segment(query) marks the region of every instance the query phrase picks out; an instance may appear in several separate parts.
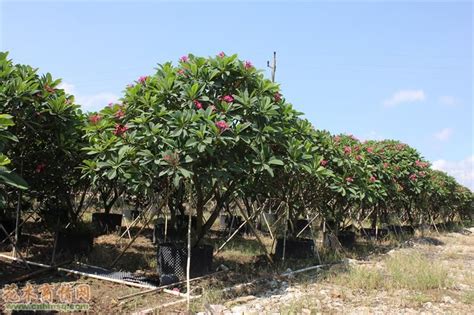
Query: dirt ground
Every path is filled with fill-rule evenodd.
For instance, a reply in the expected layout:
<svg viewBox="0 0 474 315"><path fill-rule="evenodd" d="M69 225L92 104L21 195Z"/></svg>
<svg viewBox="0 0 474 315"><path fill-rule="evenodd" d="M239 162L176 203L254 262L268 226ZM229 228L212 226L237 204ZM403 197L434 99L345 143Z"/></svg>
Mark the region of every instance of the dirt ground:
<svg viewBox="0 0 474 315"><path fill-rule="evenodd" d="M241 299L246 302L236 305L230 300L222 306L208 306L209 309L220 309L223 313L246 314L273 313L328 314L474 314L474 227L462 233L448 233L440 235L433 232L429 237L405 242L401 248L391 250L385 254L375 255L364 261L356 260L348 260L348 264L354 266L363 266L370 271L383 268L385 258L395 255L410 255L420 254L426 257L433 266L439 266L447 270L447 281L445 287L434 289L421 289L417 290L401 289L372 288L368 289L353 287L336 281L331 277L326 277L322 274L306 274L291 280L281 287L273 290ZM390 281L389 278L382 281Z"/></svg>

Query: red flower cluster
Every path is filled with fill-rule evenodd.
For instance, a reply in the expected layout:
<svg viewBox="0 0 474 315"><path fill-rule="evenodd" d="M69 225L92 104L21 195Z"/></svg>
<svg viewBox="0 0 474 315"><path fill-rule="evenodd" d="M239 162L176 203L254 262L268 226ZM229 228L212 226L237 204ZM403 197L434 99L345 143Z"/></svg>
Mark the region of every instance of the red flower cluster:
<svg viewBox="0 0 474 315"><path fill-rule="evenodd" d="M409 177L410 180L412 181L416 181L417 179L417 175L415 174L411 174Z"/></svg>
<svg viewBox="0 0 474 315"><path fill-rule="evenodd" d="M222 58L225 57L225 54L222 50L218 55L218 57Z"/></svg>
<svg viewBox="0 0 474 315"><path fill-rule="evenodd" d="M144 84L148 78L148 76L140 76L138 80L139 83Z"/></svg>
<svg viewBox="0 0 474 315"><path fill-rule="evenodd" d="M222 97L222 100L228 103L230 103L234 101L234 98L230 95L226 95Z"/></svg>
<svg viewBox="0 0 474 315"><path fill-rule="evenodd" d="M195 105L197 109L202 109L203 107L201 103L199 101L195 100L193 102Z"/></svg>
<svg viewBox="0 0 474 315"><path fill-rule="evenodd" d="M114 135L118 136L122 136L129 128L123 125L119 124L115 124L115 128L113 132Z"/></svg>
<svg viewBox="0 0 474 315"><path fill-rule="evenodd" d="M320 165L324 167L325 166L329 163L328 162L327 160L322 160L320 163Z"/></svg>
<svg viewBox="0 0 474 315"><path fill-rule="evenodd" d="M345 146L344 149L344 154L346 154L346 155L351 153L352 151L351 147L347 146Z"/></svg>
<svg viewBox="0 0 474 315"><path fill-rule="evenodd" d="M371 183L374 183L376 181L376 177L375 176L371 176L369 179Z"/></svg>
<svg viewBox="0 0 474 315"><path fill-rule="evenodd" d="M220 129L221 133L222 132L228 129L229 128L228 124L224 121L219 121L214 124Z"/></svg>
<svg viewBox="0 0 474 315"><path fill-rule="evenodd" d="M355 180L351 177L347 177L346 180L346 182L351 183Z"/></svg>
<svg viewBox="0 0 474 315"><path fill-rule="evenodd" d="M183 56L180 58L180 62L181 62L185 63L189 61L189 60L188 56Z"/></svg>
<svg viewBox="0 0 474 315"><path fill-rule="evenodd" d="M282 98L282 95L278 92L277 91L274 95L274 98L275 102L279 102Z"/></svg>
<svg viewBox="0 0 474 315"><path fill-rule="evenodd" d="M99 114L93 114L95 115L91 115L89 118L89 121L93 124L97 124L102 118Z"/></svg>
<svg viewBox="0 0 474 315"><path fill-rule="evenodd" d="M426 162L421 162L420 160L416 160L415 163L416 166L419 167L423 168L428 167L428 163Z"/></svg>
<svg viewBox="0 0 474 315"><path fill-rule="evenodd" d="M121 109L119 109L115 114L115 118L120 119L121 119L125 116L125 112Z"/></svg>
<svg viewBox="0 0 474 315"><path fill-rule="evenodd" d="M368 147L367 150L368 153L373 153L373 149L374 150L372 147Z"/></svg>
<svg viewBox="0 0 474 315"><path fill-rule="evenodd" d="M358 155L355 157L357 161L360 161L362 158L362 156L360 155Z"/></svg>
<svg viewBox="0 0 474 315"><path fill-rule="evenodd" d="M249 61L245 61L244 66L245 69L249 69L253 67L252 63Z"/></svg>

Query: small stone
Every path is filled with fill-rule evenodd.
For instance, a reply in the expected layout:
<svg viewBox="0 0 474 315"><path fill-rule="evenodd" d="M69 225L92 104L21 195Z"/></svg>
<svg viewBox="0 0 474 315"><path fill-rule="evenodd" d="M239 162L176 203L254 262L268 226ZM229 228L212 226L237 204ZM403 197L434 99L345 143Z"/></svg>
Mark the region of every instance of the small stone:
<svg viewBox="0 0 474 315"><path fill-rule="evenodd" d="M453 304L456 302L449 296L445 296L442 298L442 302L445 303L449 304Z"/></svg>

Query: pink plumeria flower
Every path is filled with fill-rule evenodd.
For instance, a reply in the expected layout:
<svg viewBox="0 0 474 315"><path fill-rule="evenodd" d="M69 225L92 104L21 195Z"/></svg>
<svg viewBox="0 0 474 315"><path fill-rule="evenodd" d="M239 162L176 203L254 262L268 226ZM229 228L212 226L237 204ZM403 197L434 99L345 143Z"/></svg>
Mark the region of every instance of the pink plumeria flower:
<svg viewBox="0 0 474 315"><path fill-rule="evenodd" d="M367 150L368 153L373 153L373 148L372 147L368 147Z"/></svg>
<svg viewBox="0 0 474 315"><path fill-rule="evenodd" d="M181 62L184 63L188 62L189 60L188 56L182 56L180 59Z"/></svg>
<svg viewBox="0 0 474 315"><path fill-rule="evenodd" d="M227 96L224 96L223 95L222 100L228 103L230 103L234 101L234 98L230 95L225 95Z"/></svg>
<svg viewBox="0 0 474 315"><path fill-rule="evenodd" d="M224 121L219 121L214 124L220 129L221 133L222 132L228 129L229 128L228 124Z"/></svg>
<svg viewBox="0 0 474 315"><path fill-rule="evenodd" d="M350 154L352 151L351 147L347 146L345 146L344 149L344 154Z"/></svg>
<svg viewBox="0 0 474 315"><path fill-rule="evenodd" d="M344 180L346 180L346 182L351 183L355 180L351 177L348 177Z"/></svg>
<svg viewBox="0 0 474 315"><path fill-rule="evenodd" d="M249 61L245 61L244 63L244 67L245 69L249 69L253 67L252 63Z"/></svg>
<svg viewBox="0 0 474 315"><path fill-rule="evenodd" d="M199 101L195 100L193 102L196 108L198 109L202 109L203 107L201 103Z"/></svg>
<svg viewBox="0 0 474 315"><path fill-rule="evenodd" d="M369 180L370 180L371 183L374 183L376 181L376 177L375 176L371 176Z"/></svg>
<svg viewBox="0 0 474 315"><path fill-rule="evenodd" d="M320 165L324 167L325 166L329 163L328 162L327 160L322 160L320 163Z"/></svg>
<svg viewBox="0 0 474 315"><path fill-rule="evenodd" d="M281 100L282 96L279 92L277 92L274 94L274 98L275 102L279 102Z"/></svg>
<svg viewBox="0 0 474 315"><path fill-rule="evenodd" d="M225 57L225 53L222 51L217 55L221 58Z"/></svg>
<svg viewBox="0 0 474 315"><path fill-rule="evenodd" d="M140 76L138 80L140 82L138 83L144 84L146 81L148 77L149 76Z"/></svg>

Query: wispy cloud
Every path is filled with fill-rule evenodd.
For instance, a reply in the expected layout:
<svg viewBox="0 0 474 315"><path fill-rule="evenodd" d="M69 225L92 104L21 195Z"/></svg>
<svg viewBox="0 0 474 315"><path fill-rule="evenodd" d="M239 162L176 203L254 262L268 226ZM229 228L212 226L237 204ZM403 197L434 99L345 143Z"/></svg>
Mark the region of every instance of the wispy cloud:
<svg viewBox="0 0 474 315"><path fill-rule="evenodd" d="M400 90L396 92L390 97L383 102L385 107L394 107L398 105L403 103L407 103L420 102L425 100L426 96L423 90Z"/></svg>
<svg viewBox="0 0 474 315"><path fill-rule="evenodd" d="M455 107L459 105L460 104L459 100L452 96L444 95L446 96L440 96L438 100L440 104L444 105L445 106L451 107Z"/></svg>
<svg viewBox="0 0 474 315"><path fill-rule="evenodd" d="M435 133L434 136L437 140L441 141L445 141L449 140L453 133L454 132L452 128L443 128L443 129Z"/></svg>
<svg viewBox="0 0 474 315"><path fill-rule="evenodd" d="M111 102L115 102L120 98L116 94L109 92L102 92L95 94L83 95L77 92L76 87L72 84L66 82L62 82L58 87L65 90L65 92L71 94L75 96L75 102L80 105L84 111L97 111L101 109Z"/></svg>
<svg viewBox="0 0 474 315"><path fill-rule="evenodd" d="M433 169L444 171L455 178L460 183L474 191L474 155L472 155L460 161L450 161L442 159L434 161L432 164Z"/></svg>

